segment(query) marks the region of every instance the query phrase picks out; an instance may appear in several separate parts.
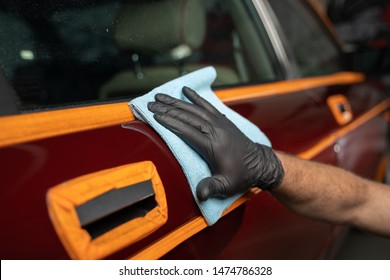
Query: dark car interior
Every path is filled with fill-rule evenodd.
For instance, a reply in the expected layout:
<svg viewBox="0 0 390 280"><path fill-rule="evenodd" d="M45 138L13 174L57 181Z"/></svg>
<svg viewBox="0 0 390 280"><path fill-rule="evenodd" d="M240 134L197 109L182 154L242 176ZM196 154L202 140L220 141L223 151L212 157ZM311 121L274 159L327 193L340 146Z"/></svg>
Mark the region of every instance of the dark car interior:
<svg viewBox="0 0 390 280"><path fill-rule="evenodd" d="M0 57L1 66L5 76L15 93L14 98L20 111L31 111L96 102L105 102L110 99L130 98L141 95L163 83L204 66L212 65L217 69L218 77L213 86L225 86L237 84L269 81L281 79L281 72L268 43L259 35L265 32L258 23L259 30L255 30L252 24L245 24L253 19L246 8L252 1L212 1L190 0L127 1L87 0L74 2L64 1L47 2L48 1L25 1L1 2L0 20L7 23L0 26L1 37L8 40L1 40ZM247 53L253 55L249 60Z"/></svg>

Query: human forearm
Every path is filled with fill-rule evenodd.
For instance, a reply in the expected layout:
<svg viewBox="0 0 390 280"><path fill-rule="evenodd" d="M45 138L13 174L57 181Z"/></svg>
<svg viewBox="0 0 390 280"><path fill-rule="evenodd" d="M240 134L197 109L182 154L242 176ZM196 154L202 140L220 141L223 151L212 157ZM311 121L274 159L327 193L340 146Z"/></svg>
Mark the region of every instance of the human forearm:
<svg viewBox="0 0 390 280"><path fill-rule="evenodd" d="M283 165L285 172L285 177L280 187L271 192L272 194L289 209L302 215L332 223L345 224L364 229L382 235L390 236L390 216L386 205L390 205L390 187L363 179L347 171L331 166L304 160L282 153L276 152Z"/></svg>
<svg viewBox="0 0 390 280"><path fill-rule="evenodd" d="M347 220L349 215L348 210L364 203L366 195L366 189L353 175L339 169L326 165L307 161L279 152L277 154L283 165L285 172L285 177L280 187L271 193L286 206L294 211L304 215L332 222L342 223Z"/></svg>

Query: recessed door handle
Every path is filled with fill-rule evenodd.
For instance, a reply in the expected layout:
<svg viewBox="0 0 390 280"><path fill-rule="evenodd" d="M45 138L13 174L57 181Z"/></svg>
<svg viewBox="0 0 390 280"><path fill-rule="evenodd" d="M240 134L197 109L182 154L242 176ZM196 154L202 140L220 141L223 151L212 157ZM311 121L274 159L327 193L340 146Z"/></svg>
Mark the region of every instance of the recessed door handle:
<svg viewBox="0 0 390 280"><path fill-rule="evenodd" d="M347 98L343 95L341 94L337 94L339 95L333 95L329 97L328 96L327 103L336 121L339 125L343 125L350 122L353 118L353 115L352 110Z"/></svg>
<svg viewBox="0 0 390 280"><path fill-rule="evenodd" d="M76 211L82 228L88 231L92 238L95 238L124 223L137 217L143 217L152 209L157 205L154 199L154 192L151 180L147 180L130 186L110 190L76 207Z"/></svg>
<svg viewBox="0 0 390 280"><path fill-rule="evenodd" d="M70 257L74 259L97 259L104 258L144 238L165 224L168 218L168 208L163 185L156 168L152 162L144 161L99 171L72 179L49 189L47 196L48 210L54 227Z"/></svg>

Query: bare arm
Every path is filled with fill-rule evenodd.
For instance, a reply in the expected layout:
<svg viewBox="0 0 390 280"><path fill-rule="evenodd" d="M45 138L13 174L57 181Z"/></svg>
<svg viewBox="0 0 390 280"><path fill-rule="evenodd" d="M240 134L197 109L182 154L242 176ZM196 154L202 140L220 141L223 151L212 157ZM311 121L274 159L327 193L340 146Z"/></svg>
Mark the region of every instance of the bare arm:
<svg viewBox="0 0 390 280"><path fill-rule="evenodd" d="M283 165L285 172L284 178L280 187L272 191L272 194L288 208L296 212L305 216L337 224L344 224L359 228L377 234L390 237L390 186L384 185L361 178L351 173L335 167L314 162L304 160L278 152L277 154Z"/></svg>
<svg viewBox="0 0 390 280"><path fill-rule="evenodd" d="M249 139L227 118L219 112L209 103L192 90L184 87L183 93L193 104L188 103L165 95L156 95L156 102L149 104L149 108L155 115L156 120L180 137L204 158L212 172L212 176L201 180L197 187L197 200L204 201L211 197L226 197L246 190L252 187L259 187L263 190L269 191L288 208L302 215L329 222L354 226L374 233L390 237L390 187L360 178L344 170L327 165L304 160L273 151L270 147L255 143Z"/></svg>

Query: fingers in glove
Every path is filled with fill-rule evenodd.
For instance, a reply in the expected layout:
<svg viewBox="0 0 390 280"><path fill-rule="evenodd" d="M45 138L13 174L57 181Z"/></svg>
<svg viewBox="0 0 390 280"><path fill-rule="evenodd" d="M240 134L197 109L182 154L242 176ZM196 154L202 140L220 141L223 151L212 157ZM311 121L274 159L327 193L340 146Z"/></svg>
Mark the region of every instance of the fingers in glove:
<svg viewBox="0 0 390 280"><path fill-rule="evenodd" d="M228 182L227 181L225 177L220 175L215 175L217 176L208 177L203 179L199 182L196 190L197 198L201 201L205 201L210 198L213 197L224 197L227 195L226 192Z"/></svg>
<svg viewBox="0 0 390 280"><path fill-rule="evenodd" d="M188 87L183 87L182 92L183 90L184 95L194 104L195 104L204 109L212 114L216 116L220 114L220 113L213 105L196 93L197 92Z"/></svg>
<svg viewBox="0 0 390 280"><path fill-rule="evenodd" d="M211 114L206 110L200 107L195 105L188 102L183 101L179 99L174 98L168 95L161 93L157 94L156 93L155 99L156 101L167 105L171 107L177 108L186 112L189 112L200 118L209 122L212 122L213 118L213 115Z"/></svg>
<svg viewBox="0 0 390 280"><path fill-rule="evenodd" d="M209 146L206 144L209 142L207 134L202 133L199 129L197 129L185 122L177 118L174 118L168 115L154 114L154 118L162 125L173 132L175 134L200 154L202 155L205 153L204 148Z"/></svg>
<svg viewBox="0 0 390 280"><path fill-rule="evenodd" d="M152 112L159 115L169 116L175 119L177 119L187 124L192 126L203 133L208 134L212 131L212 126L206 121L198 117L190 112L184 111L178 108L158 102L150 102L148 105L148 109Z"/></svg>

